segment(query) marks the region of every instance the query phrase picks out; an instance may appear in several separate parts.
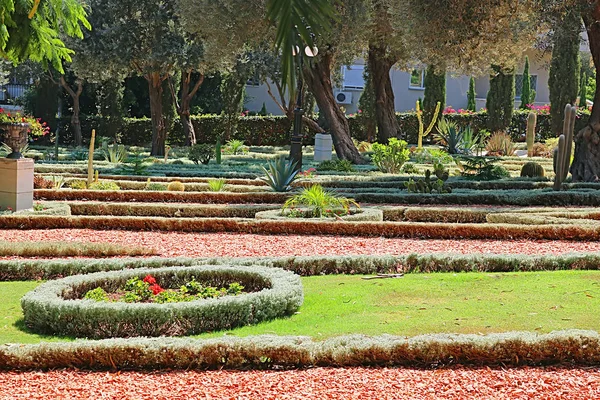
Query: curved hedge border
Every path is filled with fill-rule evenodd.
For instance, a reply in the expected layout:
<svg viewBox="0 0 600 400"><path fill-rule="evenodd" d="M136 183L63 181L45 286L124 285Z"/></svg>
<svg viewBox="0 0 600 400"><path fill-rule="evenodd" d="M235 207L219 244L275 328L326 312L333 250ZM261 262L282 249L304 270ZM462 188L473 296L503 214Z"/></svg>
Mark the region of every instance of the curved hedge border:
<svg viewBox="0 0 600 400"><path fill-rule="evenodd" d="M293 218L281 215L281 209L273 210L269 210L257 212L255 215L255 219L259 220L298 221L310 220L327 221L334 221L338 220L349 221L383 221L383 214L382 210L371 208L362 208L357 213L336 218Z"/></svg>
<svg viewBox="0 0 600 400"><path fill-rule="evenodd" d="M427 255L414 254L395 256L305 256L250 258L157 258L141 259L131 258L96 260L69 259L65 260L0 260L0 281L7 281L53 279L71 275L127 269L152 268L160 268L176 266L214 265L218 264L233 265L260 265L288 270L302 276L309 276L335 274L369 274L397 272L410 273L457 272L517 272L567 270L600 270L600 253L577 253L554 256L494 255L481 254L473 255L463 255L440 253Z"/></svg>
<svg viewBox="0 0 600 400"><path fill-rule="evenodd" d="M288 271L259 266L206 266L115 271L73 276L45 283L25 295L21 300L25 323L34 332L81 337L98 338L144 336L168 336L189 335L247 325L291 314L299 308L303 301L303 292L300 277ZM142 278L150 273L165 287L176 287L193 277L214 286L237 281L253 292L242 295L167 304L145 303L97 302L78 299L87 291L99 286L108 291L116 289L135 276Z"/></svg>
<svg viewBox="0 0 600 400"><path fill-rule="evenodd" d="M43 370L63 368L76 368L90 370L126 370L199 369L298 368L315 366L330 367L379 366L432 367L455 365L506 367L532 366L568 363L583 366L596 366L600 364L600 335L596 331L568 330L539 335L526 332L514 332L484 335L462 334L437 334L417 336L410 338L387 335L372 337L357 335L338 337L317 342L308 337L272 336L267 335L241 338L231 337L202 340L183 338L160 338L112 339L96 341L77 341L73 343L44 343L33 345L14 344L0 347L0 370Z"/></svg>

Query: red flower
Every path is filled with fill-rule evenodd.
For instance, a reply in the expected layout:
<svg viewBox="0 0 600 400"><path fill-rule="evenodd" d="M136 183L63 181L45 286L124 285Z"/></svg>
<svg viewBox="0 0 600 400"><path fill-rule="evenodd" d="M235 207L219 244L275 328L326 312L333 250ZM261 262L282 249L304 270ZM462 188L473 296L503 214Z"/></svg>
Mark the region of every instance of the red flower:
<svg viewBox="0 0 600 400"><path fill-rule="evenodd" d="M164 289L160 287L160 286L156 284L152 284L149 288L153 293L154 295L158 295L160 293L164 291Z"/></svg>
<svg viewBox="0 0 600 400"><path fill-rule="evenodd" d="M155 285L156 283L156 282L155 278L150 275L147 275L143 280L143 282L145 282L151 285Z"/></svg>

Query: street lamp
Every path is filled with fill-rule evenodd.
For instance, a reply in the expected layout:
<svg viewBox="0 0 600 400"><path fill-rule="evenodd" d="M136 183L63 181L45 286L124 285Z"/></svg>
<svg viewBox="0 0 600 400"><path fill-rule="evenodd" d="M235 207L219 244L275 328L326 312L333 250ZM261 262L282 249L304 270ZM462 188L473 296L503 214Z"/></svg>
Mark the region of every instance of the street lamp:
<svg viewBox="0 0 600 400"><path fill-rule="evenodd" d="M298 76L296 106L294 110L294 116L293 129L291 137L290 157L289 158L291 163L295 165L295 169L299 171L302 169L302 117L305 111L302 109L303 95L303 81L302 77L303 61L303 57L298 46L294 46L292 49L292 54L297 57L299 57L299 64L300 72ZM303 53L308 57L315 57L318 53L318 48L306 46Z"/></svg>

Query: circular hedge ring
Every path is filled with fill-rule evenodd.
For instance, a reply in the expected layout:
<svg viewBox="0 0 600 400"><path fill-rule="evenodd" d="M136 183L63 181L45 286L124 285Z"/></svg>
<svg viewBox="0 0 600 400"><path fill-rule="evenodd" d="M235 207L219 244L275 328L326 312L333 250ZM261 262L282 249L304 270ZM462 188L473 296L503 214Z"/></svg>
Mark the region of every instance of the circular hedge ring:
<svg viewBox="0 0 600 400"><path fill-rule="evenodd" d="M210 266L177 267L115 271L73 276L45 283L25 295L21 300L25 323L28 328L39 333L92 338L96 339L114 337L151 336L171 336L190 335L248 325L294 313L303 302L303 290L299 276L285 270L260 266ZM134 303L94 301L81 299L87 291L99 287L110 292L122 287L128 279L135 277L142 278L148 274L152 275L160 285L166 288L179 287L192 278L206 285L221 286L237 281L249 292L241 295L174 303Z"/></svg>
<svg viewBox="0 0 600 400"><path fill-rule="evenodd" d="M349 215L345 215L338 218L330 217L316 218L294 217L290 217L286 215L290 210L286 210L283 215L281 209L262 211L255 213L255 219L262 219L296 221L302 220L311 221L334 221L338 220L351 221L383 221L383 214L382 210L373 208L362 208L357 210L358 212ZM310 210L307 208L296 208L300 210Z"/></svg>

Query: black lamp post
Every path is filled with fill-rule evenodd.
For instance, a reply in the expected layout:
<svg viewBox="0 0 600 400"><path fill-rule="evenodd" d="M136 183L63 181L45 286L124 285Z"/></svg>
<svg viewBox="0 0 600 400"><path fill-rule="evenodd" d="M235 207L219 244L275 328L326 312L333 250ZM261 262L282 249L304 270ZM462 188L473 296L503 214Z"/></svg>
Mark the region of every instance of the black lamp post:
<svg viewBox="0 0 600 400"><path fill-rule="evenodd" d="M293 48L293 54L299 58L299 65L300 71L298 78L296 105L294 112L294 116L293 129L291 137L291 141L290 154L289 158L291 163L295 165L295 169L299 171L302 169L302 117L305 111L302 109L303 95L303 81L302 77L303 63L303 56L297 46ZM318 49L315 47L311 49L308 45L304 50L304 53L309 57L315 57L318 53Z"/></svg>

